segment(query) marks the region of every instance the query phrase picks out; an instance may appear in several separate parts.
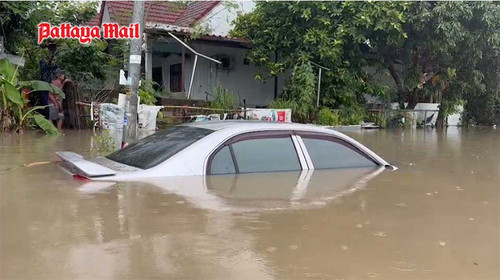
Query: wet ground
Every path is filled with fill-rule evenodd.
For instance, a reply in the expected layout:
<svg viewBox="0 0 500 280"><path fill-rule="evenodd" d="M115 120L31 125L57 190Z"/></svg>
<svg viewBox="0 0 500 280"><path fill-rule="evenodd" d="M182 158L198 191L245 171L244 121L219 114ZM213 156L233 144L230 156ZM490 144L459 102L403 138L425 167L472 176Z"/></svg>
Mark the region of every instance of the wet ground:
<svg viewBox="0 0 500 280"><path fill-rule="evenodd" d="M0 136L0 279L301 279L500 279L500 131L484 129L464 130L451 128L446 131L425 130L409 131L353 131L348 133L400 168L396 171L362 170L265 175L158 181L101 185L88 185L70 178L53 163L56 159L53 151L69 149L88 156L91 132L67 131L65 136L53 137L27 133L21 136Z"/></svg>

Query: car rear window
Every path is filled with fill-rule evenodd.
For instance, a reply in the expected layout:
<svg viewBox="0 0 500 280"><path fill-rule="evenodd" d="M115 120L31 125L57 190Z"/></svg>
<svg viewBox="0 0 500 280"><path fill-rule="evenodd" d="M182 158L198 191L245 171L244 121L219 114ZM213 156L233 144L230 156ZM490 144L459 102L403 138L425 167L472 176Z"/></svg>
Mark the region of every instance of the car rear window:
<svg viewBox="0 0 500 280"><path fill-rule="evenodd" d="M108 159L121 163L143 169L147 169L155 166L163 162L185 148L204 137L213 132L212 130L201 128L185 126L177 126L167 130L158 132L142 139L137 142L115 152L107 156Z"/></svg>

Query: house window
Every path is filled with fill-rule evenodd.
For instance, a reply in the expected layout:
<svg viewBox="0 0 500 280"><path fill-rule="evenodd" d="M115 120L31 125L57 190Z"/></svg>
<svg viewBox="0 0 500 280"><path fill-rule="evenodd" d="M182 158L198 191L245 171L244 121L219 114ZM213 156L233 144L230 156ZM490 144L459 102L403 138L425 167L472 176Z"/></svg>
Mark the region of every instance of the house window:
<svg viewBox="0 0 500 280"><path fill-rule="evenodd" d="M181 63L177 64L170 65L170 92L181 92L182 90L182 74Z"/></svg>

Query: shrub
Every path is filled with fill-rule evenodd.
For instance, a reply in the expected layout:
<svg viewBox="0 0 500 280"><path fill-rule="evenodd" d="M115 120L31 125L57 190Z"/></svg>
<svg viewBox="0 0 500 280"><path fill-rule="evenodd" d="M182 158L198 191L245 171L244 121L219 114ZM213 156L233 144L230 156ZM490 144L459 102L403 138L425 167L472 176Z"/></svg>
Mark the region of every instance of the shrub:
<svg viewBox="0 0 500 280"><path fill-rule="evenodd" d="M360 107L356 107L352 106L348 107L341 106L340 110L339 111L340 123L343 125L358 125L362 122L365 117L365 111L364 109Z"/></svg>
<svg viewBox="0 0 500 280"><path fill-rule="evenodd" d="M331 109L325 108L321 108L323 109L319 110L317 118L316 123L322 125L329 125L331 126L340 124L338 112L334 111L329 110Z"/></svg>
<svg viewBox="0 0 500 280"><path fill-rule="evenodd" d="M141 104L151 105L155 105L156 101L157 101L156 96L158 96L158 94L154 87L155 83L152 80L144 79L142 80L141 81L141 85L139 88L138 96L139 94Z"/></svg>
<svg viewBox="0 0 500 280"><path fill-rule="evenodd" d="M228 110L237 108L237 104L234 96L233 93L224 88L220 85L217 85L214 90L214 99L210 102L210 106L211 108Z"/></svg>

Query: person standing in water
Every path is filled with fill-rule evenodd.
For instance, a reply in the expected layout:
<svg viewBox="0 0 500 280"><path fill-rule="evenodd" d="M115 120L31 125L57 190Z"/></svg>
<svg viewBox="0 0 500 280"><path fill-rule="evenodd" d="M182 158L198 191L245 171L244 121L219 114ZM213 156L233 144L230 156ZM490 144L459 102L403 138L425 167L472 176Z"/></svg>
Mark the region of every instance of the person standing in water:
<svg viewBox="0 0 500 280"><path fill-rule="evenodd" d="M58 130L62 132L62 130L64 115L62 97L51 92L49 94L49 118L52 122L56 122L56 127L57 125ZM56 73L55 78L51 83L62 90L64 85L65 80L65 76L62 71L58 70Z"/></svg>

